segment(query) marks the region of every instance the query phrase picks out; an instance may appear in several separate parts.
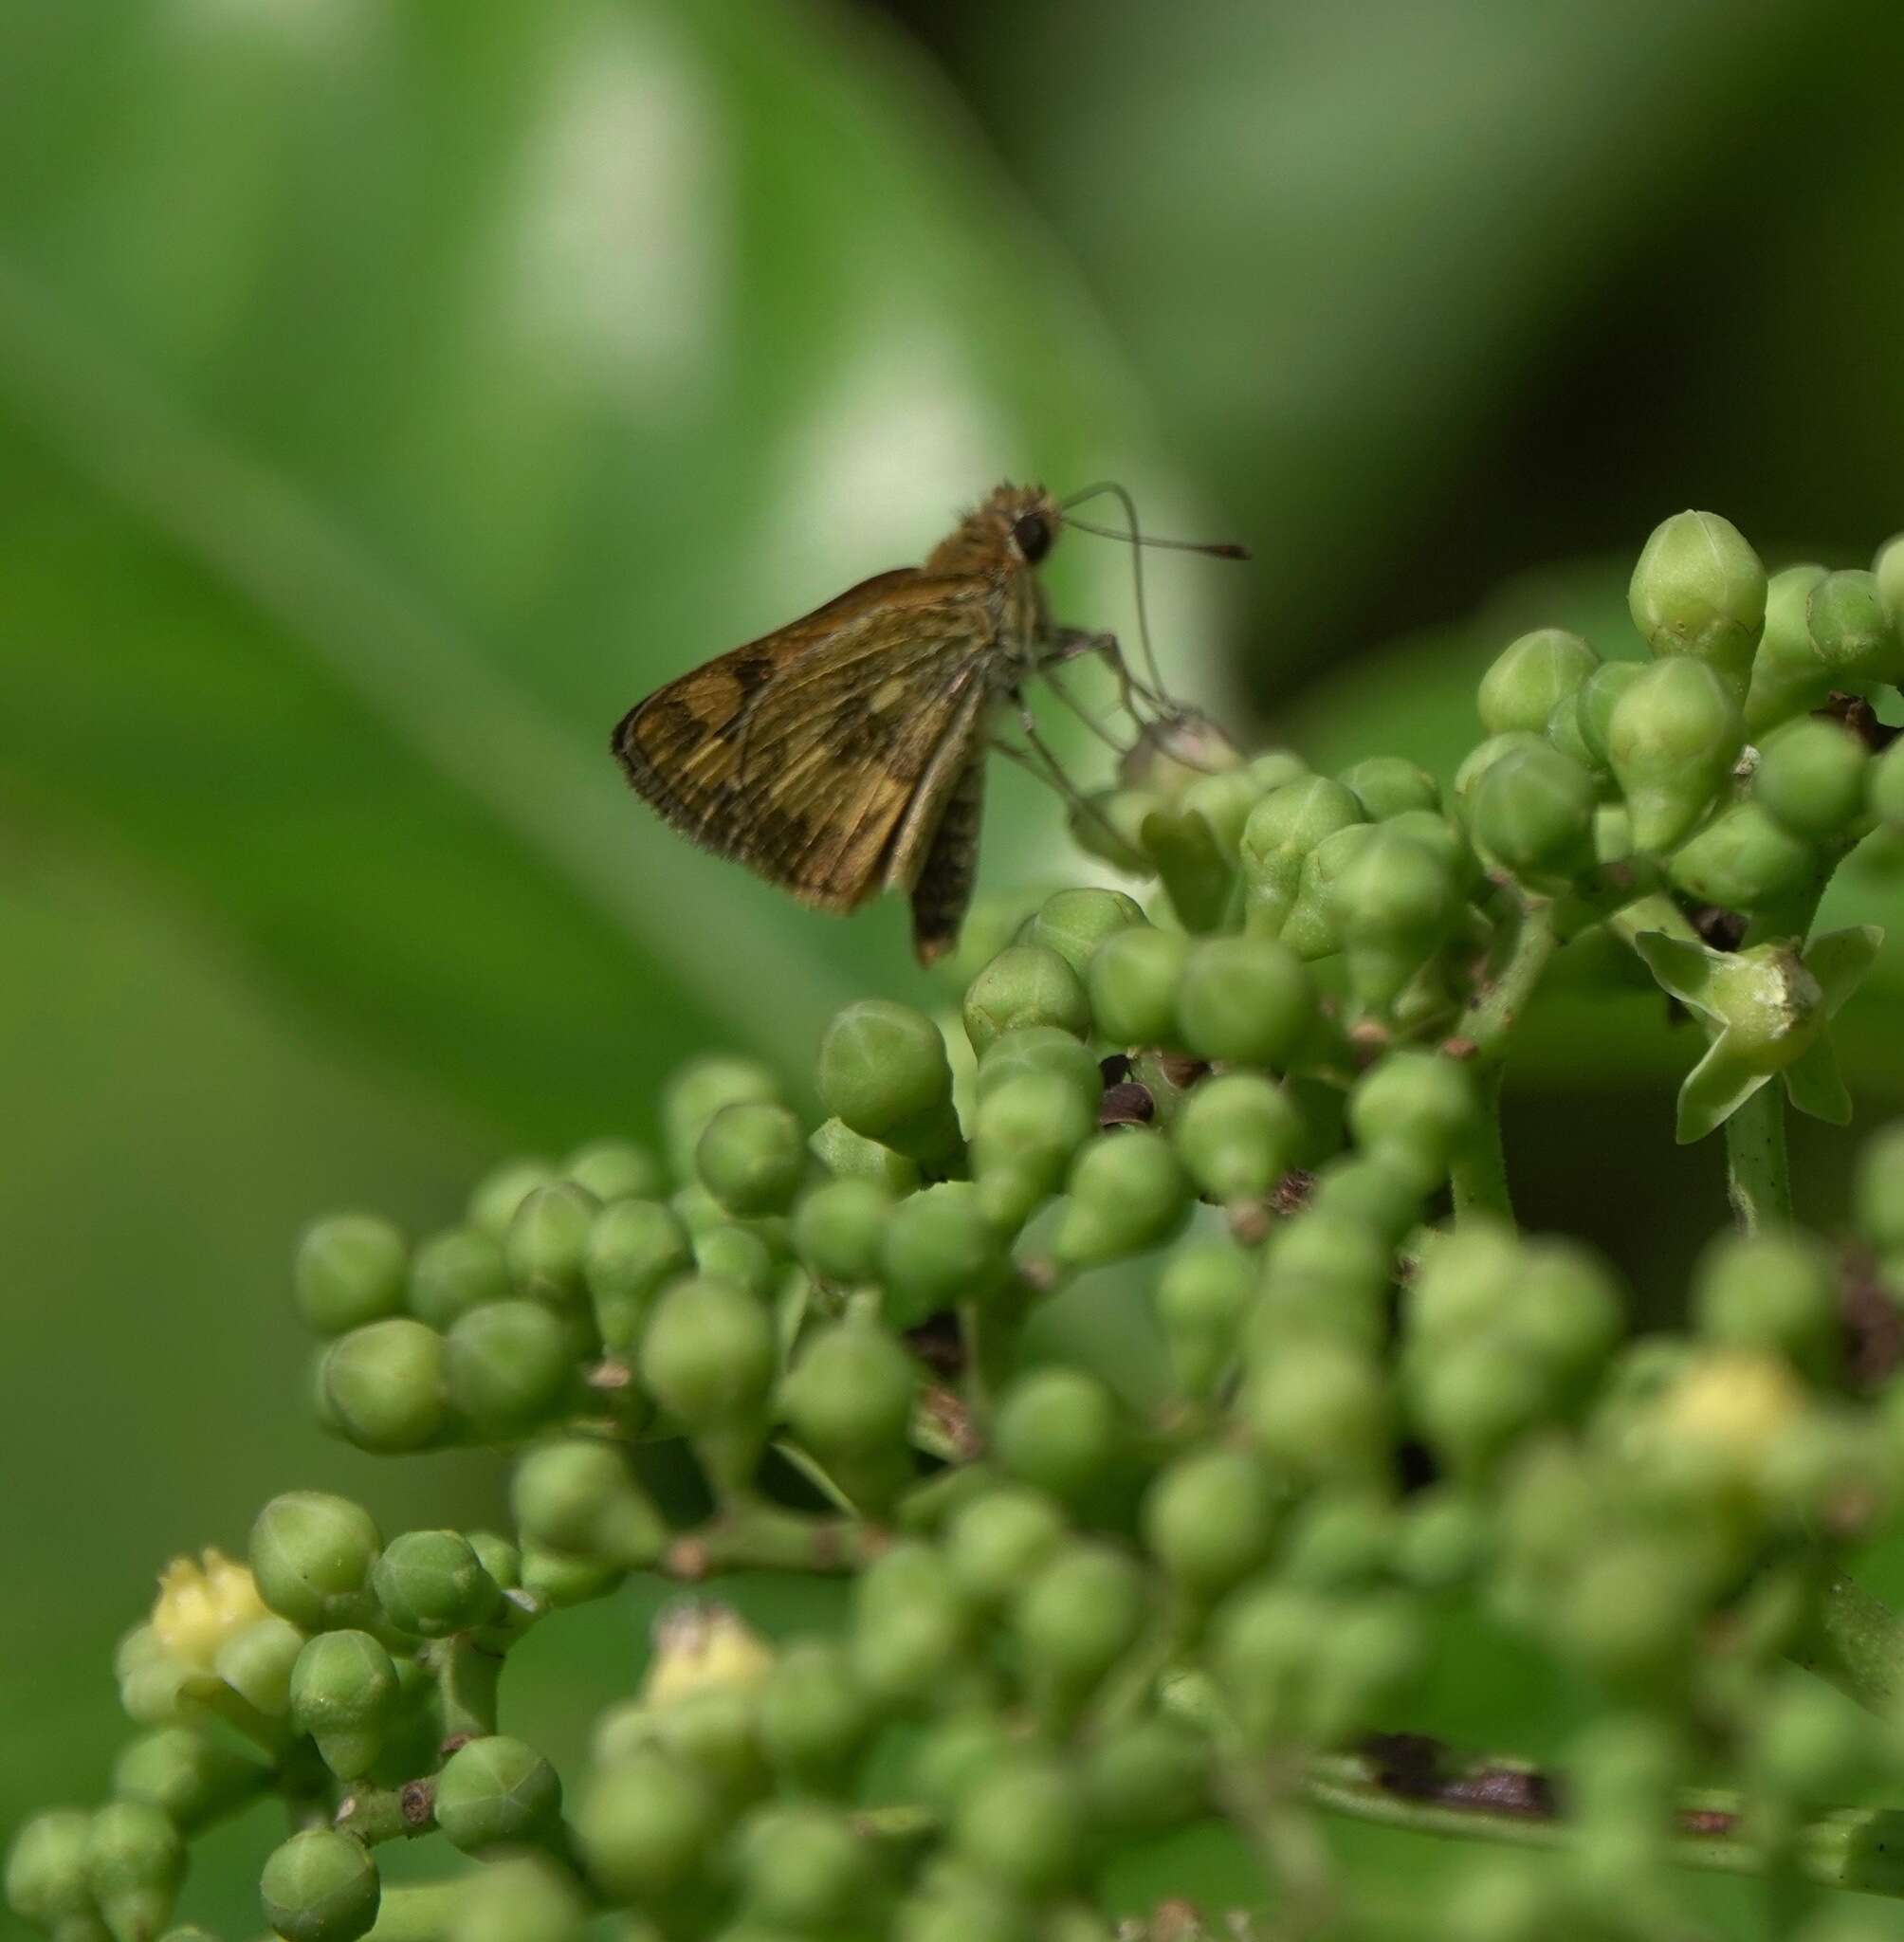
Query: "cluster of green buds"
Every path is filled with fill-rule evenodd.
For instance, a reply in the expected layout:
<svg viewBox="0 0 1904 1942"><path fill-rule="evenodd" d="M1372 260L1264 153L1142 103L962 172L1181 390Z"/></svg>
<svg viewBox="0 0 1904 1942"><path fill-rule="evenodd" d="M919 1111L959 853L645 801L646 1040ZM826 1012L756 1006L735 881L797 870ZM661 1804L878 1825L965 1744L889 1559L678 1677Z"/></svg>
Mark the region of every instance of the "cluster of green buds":
<svg viewBox="0 0 1904 1942"><path fill-rule="evenodd" d="M1830 1886L1904 1894L1904 1815L1865 1804L1904 1784L1904 1626L1843 1575L1850 1549L1890 1526L1904 1474L1904 1124L1866 1143L1852 1234L1828 1240L1780 1213L1778 1112L1848 1110L1824 1030L1876 949L1868 932L1807 935L1818 890L1854 842L1904 834L1904 779L1870 704L1897 674L1898 542L1870 574L1764 570L1725 521L1686 513L1654 534L1632 582L1644 659L1609 659L1560 629L1511 642L1480 683L1481 742L1449 785L1387 757L1327 777L1178 724L1077 815L1080 841L1164 895L1084 887L1049 896L965 980L956 1013L866 998L836 1015L819 1046L812 1111L752 1062L703 1059L665 1088L653 1148L618 1139L496 1169L449 1228L417 1239L364 1212L313 1224L292 1267L319 1420L363 1452L499 1449L510 1465L508 1530L384 1532L365 1507L310 1491L265 1506L247 1557L174 1564L117 1668L133 1739L102 1807L49 1811L16 1836L6 1874L10 1905L58 1942L156 1942L174 1920L191 1841L266 1795L289 1817L259 1882L265 1920L288 1942L559 1942L590 1933L638 1942L1069 1942L1357 1933L1359 1886L1318 1830L1349 1820L1472 1839L1475 1857L1411 1932L1485 1938L1694 1936L1681 1870L1755 1877L1779 1936L1851 1937L1814 1906ZM1495 1100L1513 1030L1555 953L1600 931L1707 1025L1708 1045L1680 1094L1682 1138L1729 1126L1740 1227L1702 1257L1677 1332L1639 1333L1621 1277L1576 1241L1522 1235L1512 1220ZM643 1676L605 1700L581 1760L499 1731L498 1701L518 1642L635 1578L691 1585L760 1570L847 1576L833 1629L769 1638L697 1591L664 1611ZM1439 1738L1493 1717L1437 1674L1477 1630L1585 1705L1565 1743L1483 1759ZM1120 1901L1117 1864L1193 1824L1215 1831L1252 1895ZM385 1884L379 1851L430 1836L476 1865Z"/></svg>

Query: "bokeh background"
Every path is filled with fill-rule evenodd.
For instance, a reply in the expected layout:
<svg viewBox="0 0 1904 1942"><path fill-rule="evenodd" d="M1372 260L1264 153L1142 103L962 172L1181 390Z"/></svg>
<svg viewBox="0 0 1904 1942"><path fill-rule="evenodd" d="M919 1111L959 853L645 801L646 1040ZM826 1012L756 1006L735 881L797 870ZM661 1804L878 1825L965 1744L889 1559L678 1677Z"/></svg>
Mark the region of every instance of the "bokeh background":
<svg viewBox="0 0 1904 1942"><path fill-rule="evenodd" d="M804 1075L819 1021L848 993L922 994L897 908L831 923L678 843L629 799L605 753L609 724L655 682L926 547L998 477L1129 482L1153 527L1247 540L1254 567L1155 561L1157 634L1174 682L1247 732L1330 760L1392 748L1447 771L1473 735L1473 678L1520 626L1558 619L1625 653L1624 567L1655 521L1688 503L1727 512L1769 559L1857 563L1904 520L1903 9L1845 0L1686 0L1531 7L1519 0L0 0L0 1832L27 1805L95 1793L119 1731L108 1656L165 1556L210 1540L235 1548L263 1496L302 1483L361 1493L391 1528L493 1515L497 1471L476 1458L377 1464L319 1441L284 1295L289 1245L310 1213L357 1202L436 1226L496 1158L651 1125L657 1078L697 1047L738 1045ZM1531 1218L1584 1224L1657 1303L1721 1213L1716 1153L1671 1148L1671 1080L1691 1056L1653 1001L1558 992L1541 1013L1509 1094L1519 1189ZM558 1736L636 1664L637 1611L575 1621L526 1677L523 1712ZM1904 952L1893 947L1846 1027L1848 1065L1867 1116L1904 1097ZM987 887L1034 884L1065 868L1053 799L1003 776L987 834ZM1078 540L1051 573L1062 612L1127 631L1127 561ZM243 1927L257 1835L234 1832L195 1880L187 1909ZM1805 1127L1797 1162L1820 1218L1840 1205L1844 1141ZM1849 870L1827 915L1904 923L1904 894L1870 869ZM1565 1697L1525 1692L1494 1653L1501 1724L1531 1740ZM1211 1847L1164 1868L1219 1896L1235 1860ZM826 1590L796 1585L759 1606L773 1623L825 1608ZM1370 1868L1432 1866L1405 1839L1370 1837Z"/></svg>

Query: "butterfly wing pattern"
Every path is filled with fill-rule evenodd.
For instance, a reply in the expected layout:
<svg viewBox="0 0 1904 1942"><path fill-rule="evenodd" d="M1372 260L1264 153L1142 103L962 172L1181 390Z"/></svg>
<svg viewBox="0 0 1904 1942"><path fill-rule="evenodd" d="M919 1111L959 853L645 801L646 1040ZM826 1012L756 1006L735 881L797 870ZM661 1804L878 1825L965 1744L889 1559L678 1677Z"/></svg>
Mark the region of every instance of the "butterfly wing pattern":
<svg viewBox="0 0 1904 1942"><path fill-rule="evenodd" d="M915 946L928 960L952 941L969 891L976 852L981 746L999 671L998 586L990 577L897 570L865 582L780 631L724 654L659 689L626 714L614 731L613 748L635 791L689 838L753 870L820 909L848 912L885 888L914 890Z"/></svg>

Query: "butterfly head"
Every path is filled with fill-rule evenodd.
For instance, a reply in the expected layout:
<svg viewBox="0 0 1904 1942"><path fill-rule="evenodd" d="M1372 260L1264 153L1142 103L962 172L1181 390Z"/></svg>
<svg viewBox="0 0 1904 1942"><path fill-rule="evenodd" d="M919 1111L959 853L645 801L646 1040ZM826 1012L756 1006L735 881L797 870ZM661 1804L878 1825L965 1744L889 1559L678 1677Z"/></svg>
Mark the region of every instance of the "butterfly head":
<svg viewBox="0 0 1904 1942"><path fill-rule="evenodd" d="M998 486L979 507L964 517L957 530L937 549L928 565L930 570L1015 572L1037 567L1050 552L1063 522L1056 500L1042 487L1007 485Z"/></svg>

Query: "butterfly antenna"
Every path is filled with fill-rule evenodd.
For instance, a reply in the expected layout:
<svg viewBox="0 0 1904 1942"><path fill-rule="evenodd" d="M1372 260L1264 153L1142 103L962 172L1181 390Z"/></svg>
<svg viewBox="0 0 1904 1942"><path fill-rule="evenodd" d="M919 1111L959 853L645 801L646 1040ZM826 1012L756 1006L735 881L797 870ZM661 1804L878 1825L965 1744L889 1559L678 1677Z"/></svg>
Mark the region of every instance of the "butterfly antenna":
<svg viewBox="0 0 1904 1942"><path fill-rule="evenodd" d="M1131 546L1134 602L1141 647L1151 687L1144 698L1172 712L1181 712L1168 699L1149 632L1143 571L1142 549L1146 545L1196 552L1217 558L1246 559L1250 557L1246 549L1231 542L1196 542L1142 536L1135 502L1128 490L1118 482L1104 481L1086 488L1061 504L1059 510L1063 522L1084 532L1126 542ZM1070 508L1105 494L1116 498L1124 510L1128 530L1124 532L1071 518Z"/></svg>

